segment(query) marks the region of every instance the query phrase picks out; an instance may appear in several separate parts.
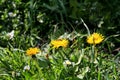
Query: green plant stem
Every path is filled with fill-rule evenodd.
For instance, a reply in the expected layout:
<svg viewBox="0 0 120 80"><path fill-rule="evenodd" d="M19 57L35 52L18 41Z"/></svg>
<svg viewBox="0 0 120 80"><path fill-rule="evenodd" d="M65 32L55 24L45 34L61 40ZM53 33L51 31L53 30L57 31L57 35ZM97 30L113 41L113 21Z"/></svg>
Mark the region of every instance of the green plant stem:
<svg viewBox="0 0 120 80"><path fill-rule="evenodd" d="M92 64L94 62L95 58L95 45L92 45L92 53L91 51L92 55L91 53L92 57L91 56L92 59Z"/></svg>
<svg viewBox="0 0 120 80"><path fill-rule="evenodd" d="M86 29L87 29L88 35L90 35L90 31L88 27L85 23L81 17L81 20L83 23Z"/></svg>
<svg viewBox="0 0 120 80"><path fill-rule="evenodd" d="M101 74L99 69L98 74L98 80L101 80Z"/></svg>

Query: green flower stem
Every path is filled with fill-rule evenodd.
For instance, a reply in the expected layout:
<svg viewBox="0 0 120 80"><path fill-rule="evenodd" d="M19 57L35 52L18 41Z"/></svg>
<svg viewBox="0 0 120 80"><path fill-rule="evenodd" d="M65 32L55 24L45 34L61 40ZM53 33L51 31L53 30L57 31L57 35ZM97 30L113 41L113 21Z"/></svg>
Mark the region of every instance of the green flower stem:
<svg viewBox="0 0 120 80"><path fill-rule="evenodd" d="M98 79L96 80L101 80L101 73L99 69L98 74Z"/></svg>
<svg viewBox="0 0 120 80"><path fill-rule="evenodd" d="M92 45L92 49L91 53L93 54L91 54L92 62L93 63L95 59L95 45Z"/></svg>
<svg viewBox="0 0 120 80"><path fill-rule="evenodd" d="M92 55L92 62L94 62L97 57L97 50L95 46L96 45L92 45L92 53L91 51Z"/></svg>

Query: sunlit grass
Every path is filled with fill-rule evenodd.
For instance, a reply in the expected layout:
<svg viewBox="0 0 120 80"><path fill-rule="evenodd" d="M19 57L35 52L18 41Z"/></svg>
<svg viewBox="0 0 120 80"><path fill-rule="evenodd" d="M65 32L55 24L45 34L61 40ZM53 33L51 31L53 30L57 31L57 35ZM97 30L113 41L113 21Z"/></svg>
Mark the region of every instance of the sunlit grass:
<svg viewBox="0 0 120 80"><path fill-rule="evenodd" d="M101 46L102 42L98 46L93 44L93 46L89 45L90 44L84 45L88 42L84 41L84 36L83 38L80 38L84 35L77 33L78 37L77 35L75 39L73 39L74 41L69 42L68 46L66 47L62 46L64 42L60 42L61 44L60 46L59 42L60 40L58 39L55 45L59 44L59 47L55 48L52 47L50 42L44 46L42 47L43 46L33 49L35 48L28 48L27 53L32 54L32 56L26 55L26 50L20 49L16 49L12 47L8 49L9 48L0 48L0 68L1 66L0 73L0 78L3 79L23 79L27 80L28 79L32 80L34 79L57 80L63 79L74 80L84 79L87 80L91 80L95 79L96 80L119 79L119 75L120 69L118 64L119 64L118 57L120 53L117 53L119 54L115 56L104 52L103 50L99 49L99 46ZM70 37L66 38L69 40L71 36L70 36L72 33L65 35ZM41 50L41 52L37 53L40 48ZM85 36L86 40L87 38L87 36ZM85 47L80 47L83 46Z"/></svg>

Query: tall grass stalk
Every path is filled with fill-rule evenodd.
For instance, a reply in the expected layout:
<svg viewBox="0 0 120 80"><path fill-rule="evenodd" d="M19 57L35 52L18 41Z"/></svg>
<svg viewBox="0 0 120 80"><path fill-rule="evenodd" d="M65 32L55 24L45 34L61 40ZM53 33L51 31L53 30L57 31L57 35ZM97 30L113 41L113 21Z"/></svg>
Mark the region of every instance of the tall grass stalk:
<svg viewBox="0 0 120 80"><path fill-rule="evenodd" d="M88 27L85 23L83 19L81 17L81 21L82 21L84 25L87 30L88 34L88 37L90 35L90 31Z"/></svg>

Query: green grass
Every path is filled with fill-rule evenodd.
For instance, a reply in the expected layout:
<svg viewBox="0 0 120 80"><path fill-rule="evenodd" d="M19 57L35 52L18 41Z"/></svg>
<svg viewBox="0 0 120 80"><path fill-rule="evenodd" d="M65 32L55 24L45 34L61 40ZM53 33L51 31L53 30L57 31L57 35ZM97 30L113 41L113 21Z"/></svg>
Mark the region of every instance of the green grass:
<svg viewBox="0 0 120 80"><path fill-rule="evenodd" d="M26 55L26 50L18 48L11 47L7 48L8 47L4 48L0 47L0 79L5 80L48 80L62 80L60 79L67 80L94 80L92 79L99 80L119 80L120 76L120 69L119 60L120 52L116 55L106 53L105 51L101 49L102 43L97 45L96 46L94 49L92 45L87 44L84 38L87 35L80 34L76 32L75 33L77 34L72 34L75 32L68 34L65 35L67 36L69 35L68 39L77 35L70 43L68 47L67 48L63 48L53 49L52 48L48 42L42 46L40 47L41 51L41 53L37 54L36 55L31 57ZM67 60L68 60L72 63L71 64L67 64L63 63ZM25 66L29 66L31 68L29 69L24 69Z"/></svg>

